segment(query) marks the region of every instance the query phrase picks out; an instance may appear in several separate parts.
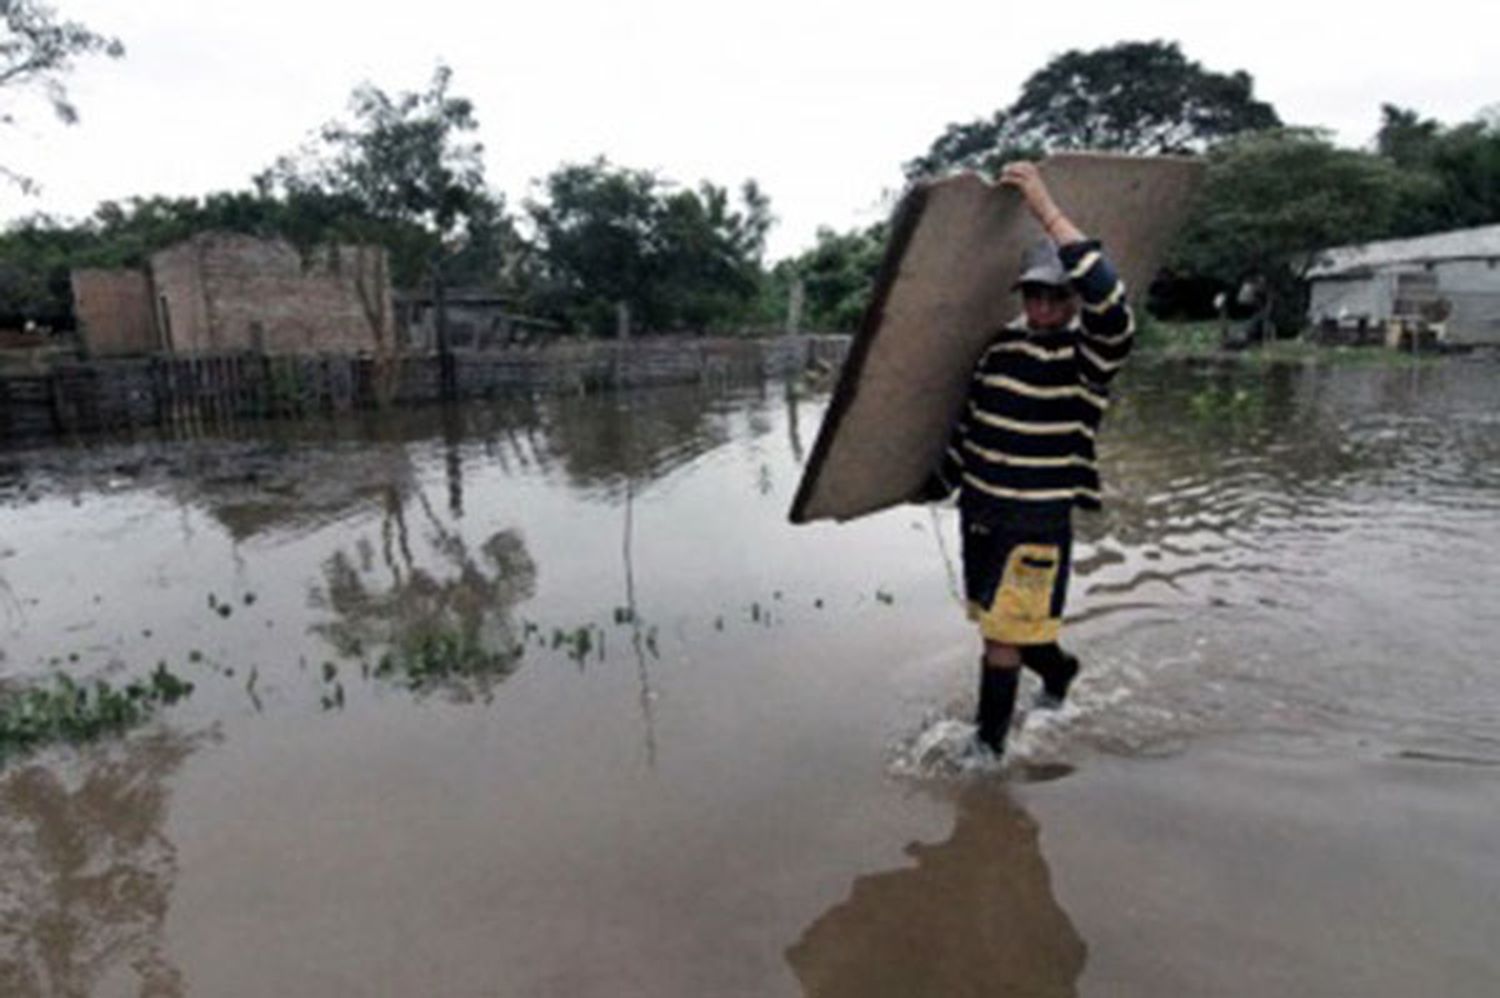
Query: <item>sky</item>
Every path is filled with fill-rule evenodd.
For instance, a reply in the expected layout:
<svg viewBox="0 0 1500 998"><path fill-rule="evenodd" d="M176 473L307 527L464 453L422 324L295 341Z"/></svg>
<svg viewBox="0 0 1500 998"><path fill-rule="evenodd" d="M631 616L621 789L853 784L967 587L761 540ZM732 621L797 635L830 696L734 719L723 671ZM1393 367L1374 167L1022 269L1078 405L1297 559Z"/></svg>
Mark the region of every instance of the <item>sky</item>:
<svg viewBox="0 0 1500 998"><path fill-rule="evenodd" d="M448 0L396 3L385 0L50 0L63 14L126 43L125 59L83 61L66 81L82 121L65 127L37 100L0 91L0 107L21 119L0 133L0 162L41 182L34 197L0 184L0 222L40 212L82 218L100 201L148 194L193 195L248 186L250 176L307 141L319 124L346 115L350 91L367 80L391 92L423 89L440 60L454 69L453 91L475 102L490 183L517 209L539 179L561 164L600 157L693 186L703 179L732 188L753 177L769 196L778 222L767 241L770 259L791 255L812 244L819 226L845 229L882 219L901 180L901 163L923 152L947 124L982 117L1014 101L1025 78L1061 52L1153 38L1178 41L1187 57L1219 72L1245 69L1287 123L1328 127L1342 145L1367 145L1378 126L1380 104L1396 103L1451 124L1500 102L1500 4L1431 0L1394 17L1371 4L1264 1L1248 7L1173 0L1056 3L763 0L752 5L711 0L503 0L485 5Z"/></svg>

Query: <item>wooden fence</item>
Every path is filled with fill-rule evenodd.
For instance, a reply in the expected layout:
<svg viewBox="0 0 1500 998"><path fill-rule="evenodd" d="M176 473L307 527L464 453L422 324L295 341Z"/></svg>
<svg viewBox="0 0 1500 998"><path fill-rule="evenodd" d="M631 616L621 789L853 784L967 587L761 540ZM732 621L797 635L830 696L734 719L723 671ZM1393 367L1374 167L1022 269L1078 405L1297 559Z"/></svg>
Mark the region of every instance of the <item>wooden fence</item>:
<svg viewBox="0 0 1500 998"><path fill-rule="evenodd" d="M579 393L680 383L725 384L839 366L848 348L846 336L797 336L762 339L658 338L617 341L557 342L543 346L454 355L448 379L438 356L430 355L385 358L337 354L269 356L249 353L107 359L58 363L43 371L0 376L0 441L160 426L186 433L250 420L459 399L493 398L510 394L544 392Z"/></svg>

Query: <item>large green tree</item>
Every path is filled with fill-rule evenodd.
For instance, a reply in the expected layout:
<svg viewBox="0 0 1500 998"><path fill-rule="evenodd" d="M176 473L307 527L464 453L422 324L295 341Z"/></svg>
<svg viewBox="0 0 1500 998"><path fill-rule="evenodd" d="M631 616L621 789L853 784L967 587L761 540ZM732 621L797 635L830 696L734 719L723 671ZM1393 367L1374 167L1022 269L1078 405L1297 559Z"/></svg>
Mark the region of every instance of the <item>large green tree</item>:
<svg viewBox="0 0 1500 998"><path fill-rule="evenodd" d="M1321 131L1286 128L1245 136L1216 147L1210 154L1206 178L1174 254L1174 266L1188 272L1216 278L1232 286L1247 278L1262 277L1270 290L1273 322L1281 332L1293 332L1302 324L1305 307L1305 276L1321 249L1388 236L1404 201L1420 194L1423 178L1402 172L1389 159L1367 152L1335 147Z"/></svg>
<svg viewBox="0 0 1500 998"><path fill-rule="evenodd" d="M1088 52L1074 50L1057 57L1028 79L1011 111L1019 134L1049 149L1106 149L1139 154L1192 153L1228 137L1281 125L1272 105L1254 98L1252 77L1246 72L1218 73L1186 58L1175 41L1125 42Z"/></svg>
<svg viewBox="0 0 1500 998"><path fill-rule="evenodd" d="M592 333L605 334L615 327L617 305L627 306L633 327L654 331L702 330L734 324L748 315L756 300L765 235L772 223L768 199L752 180L743 184L737 203L726 189L706 182L694 189L677 187L650 171L618 167L601 158L589 163L562 165L541 181L539 196L526 204L534 233L528 270L532 301L542 309Z"/></svg>
<svg viewBox="0 0 1500 998"><path fill-rule="evenodd" d="M297 154L283 157L255 179L258 192L301 206L318 227L330 228L348 237L380 243L390 251L394 278L399 287L443 287L451 278L454 261L465 261L465 276L487 267L497 276L501 259L475 260L477 245L500 251L508 223L500 197L486 183L482 144L471 137L478 126L472 102L451 92L452 70L440 64L426 89L392 94L368 82L355 90L351 99L352 120L331 122L322 129L316 143Z"/></svg>
<svg viewBox="0 0 1500 998"><path fill-rule="evenodd" d="M1198 153L1231 136L1278 126L1281 121L1270 104L1255 98L1252 76L1243 71L1220 74L1185 56L1175 41L1124 42L1091 51L1070 50L1054 58L1026 80L1016 101L987 118L948 126L924 154L905 164L909 180L964 168L992 171L1006 159L1059 150L1098 149L1143 154Z"/></svg>
<svg viewBox="0 0 1500 998"><path fill-rule="evenodd" d="M78 120L78 110L69 98L64 79L78 57L92 55L119 58L124 54L123 44L117 39L96 33L78 22L59 19L55 9L36 0L0 0L0 94L39 93L59 119L70 125ZM31 191L35 182L0 164L0 177ZM11 125L16 120L13 101L5 100L0 106L0 124Z"/></svg>

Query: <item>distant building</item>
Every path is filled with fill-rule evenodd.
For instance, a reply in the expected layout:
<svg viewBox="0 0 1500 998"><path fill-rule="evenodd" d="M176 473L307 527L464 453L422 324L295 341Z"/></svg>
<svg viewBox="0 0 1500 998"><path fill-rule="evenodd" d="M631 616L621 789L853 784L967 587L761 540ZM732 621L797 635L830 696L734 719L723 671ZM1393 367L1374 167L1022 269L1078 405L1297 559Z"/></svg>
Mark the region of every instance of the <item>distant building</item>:
<svg viewBox="0 0 1500 998"><path fill-rule="evenodd" d="M1381 330L1394 321L1416 317L1440 326L1446 343L1500 345L1500 224L1406 239L1374 242L1322 250L1308 276L1311 293L1309 312L1314 327Z"/></svg>
<svg viewBox="0 0 1500 998"><path fill-rule="evenodd" d="M152 295L149 275L143 270L109 269L77 269L70 274L76 320L88 352L95 357L153 353L163 349L152 308Z"/></svg>
<svg viewBox="0 0 1500 998"><path fill-rule="evenodd" d="M450 347L455 350L483 350L529 342L560 332L561 328L557 323L519 313L513 298L482 291L453 289L445 293L444 306ZM435 299L429 294L398 293L395 298L403 348L415 352L435 352L437 348L437 308Z"/></svg>
<svg viewBox="0 0 1500 998"><path fill-rule="evenodd" d="M153 255L145 271L76 270L72 276L80 332L90 354L98 356L162 351L181 354L246 351L276 354L377 352L395 347L395 323L385 250L368 246L320 246L303 253L284 241L220 232L206 232Z"/></svg>

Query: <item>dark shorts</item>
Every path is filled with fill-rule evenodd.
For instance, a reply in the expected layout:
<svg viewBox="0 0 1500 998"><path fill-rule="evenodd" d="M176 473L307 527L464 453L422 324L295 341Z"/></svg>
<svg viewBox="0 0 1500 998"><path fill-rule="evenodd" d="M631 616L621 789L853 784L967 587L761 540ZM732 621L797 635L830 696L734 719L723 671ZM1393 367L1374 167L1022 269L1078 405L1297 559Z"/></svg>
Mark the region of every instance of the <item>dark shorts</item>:
<svg viewBox="0 0 1500 998"><path fill-rule="evenodd" d="M962 528L965 589L970 619L978 623L985 640L1017 645L1049 644L1057 640L1063 613L1071 559L1071 528L1066 524L1020 529L967 521Z"/></svg>

